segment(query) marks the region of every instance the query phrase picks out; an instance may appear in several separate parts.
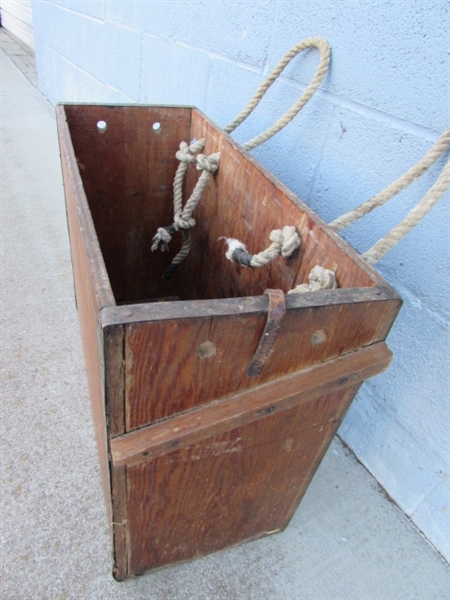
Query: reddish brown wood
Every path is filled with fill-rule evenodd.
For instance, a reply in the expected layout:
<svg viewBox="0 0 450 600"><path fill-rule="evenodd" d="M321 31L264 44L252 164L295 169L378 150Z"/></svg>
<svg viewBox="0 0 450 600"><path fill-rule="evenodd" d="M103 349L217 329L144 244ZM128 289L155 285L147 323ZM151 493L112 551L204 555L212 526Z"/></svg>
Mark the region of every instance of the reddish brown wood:
<svg viewBox="0 0 450 600"><path fill-rule="evenodd" d="M118 580L124 580L129 576L130 570L128 562L132 543L129 532L128 519L129 506L128 503L127 478L127 467L122 467L111 469L112 509L113 516L112 525L112 536L114 552L113 576Z"/></svg>
<svg viewBox="0 0 450 600"><path fill-rule="evenodd" d="M65 110L75 153L90 209L117 303L145 300L151 297L175 295L173 284L162 282L162 274L176 251L176 239L169 253L151 253L151 240L158 226L172 224L173 208L171 201L173 180L178 163L175 158L175 151L179 142L189 136L190 109L179 109L143 107L123 107L66 105ZM102 119L108 124L105 134L99 134L97 123ZM153 129L153 123L160 123L161 127L157 130Z"/></svg>
<svg viewBox="0 0 450 600"><path fill-rule="evenodd" d="M327 448L361 381L386 367L391 356L383 343L401 305L398 295L345 242L236 143L197 110L185 107L64 105L57 108L57 114L77 304L109 521L113 536L115 578L121 579L285 528ZM181 244L176 234L167 253L149 251L156 228L172 223L172 183L177 165L175 155L180 142L206 136L206 154L221 150L219 171L212 176L196 213L190 254L169 283L161 277ZM267 319L267 298L262 295L266 288L287 291L304 280L316 264L336 270L339 289L285 296L286 312L261 374L249 378L248 365L257 350ZM299 253L288 260L279 258L259 271L230 263L225 257L222 236L239 238L253 253L268 245L270 230L294 223L303 238ZM190 166L185 183L185 198L198 180L198 172ZM97 121L106 120L107 132L100 134Z"/></svg>
<svg viewBox="0 0 450 600"><path fill-rule="evenodd" d="M127 468L129 500L129 523L131 538L142 540L142 531L146 532L148 543L135 543L130 548L129 563L131 572L139 574L148 569L200 556L246 540L270 534L285 528L320 461L339 424L342 414L356 391L353 387L269 416L233 430L209 438L185 448ZM318 424L317 412L325 419Z"/></svg>
<svg viewBox="0 0 450 600"><path fill-rule="evenodd" d="M248 377L247 368L258 346L267 318L267 301L259 302L259 311L247 312L236 310L234 314L212 316L200 306L189 315L184 311L182 303L178 312L172 312L173 319L142 322L127 326L126 354L127 376L126 390L127 432L227 395L250 388L385 339L379 333L379 322L386 315L387 305L394 303L398 310L398 300L378 300L374 297L369 301L291 308L289 304L273 349L259 377ZM205 358L198 350L207 341L214 347L214 353Z"/></svg>
<svg viewBox="0 0 450 600"><path fill-rule="evenodd" d="M98 314L102 307L114 305L113 297L99 247L95 239L95 232L87 204L79 201L83 196L83 189L76 162L73 154L70 136L65 124L64 113L62 107L57 107L57 114L65 191L67 218L71 244L71 253L75 287L82 342L97 445L101 466L102 485L110 523L112 518L110 483L107 448L107 429L104 409L102 371L102 341L98 334Z"/></svg>
<svg viewBox="0 0 450 600"><path fill-rule="evenodd" d="M131 466L177 449L186 447L211 435L216 435L265 417L271 414L292 408L297 405L360 383L386 369L391 362L392 354L384 343L378 343L369 347L273 381L214 403L209 404L136 431L117 437L111 441L111 458L114 466ZM317 413L318 422L322 419L322 415Z"/></svg>

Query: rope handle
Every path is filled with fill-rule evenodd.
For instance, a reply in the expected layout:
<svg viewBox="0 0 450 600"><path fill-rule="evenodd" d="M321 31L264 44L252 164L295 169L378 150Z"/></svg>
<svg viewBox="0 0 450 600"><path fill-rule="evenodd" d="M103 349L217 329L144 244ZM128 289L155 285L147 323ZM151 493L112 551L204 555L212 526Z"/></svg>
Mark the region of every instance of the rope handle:
<svg viewBox="0 0 450 600"><path fill-rule="evenodd" d="M272 137L287 125L298 113L302 109L317 90L328 71L330 61L331 49L327 42L323 39L319 37L310 37L294 45L282 58L267 78L260 86L252 98L245 107L224 129L227 133L233 132L254 110L270 87L278 78L282 72L291 61L294 58L303 51L312 48L317 48L320 52L320 60L315 75L298 100L292 106L275 124L262 133L242 145L248 151L253 149L260 145Z"/></svg>
<svg viewBox="0 0 450 600"><path fill-rule="evenodd" d="M215 153L208 157L202 154L194 154L204 149L205 139L191 141L190 145L182 141L177 157L180 161L174 182L174 224L158 229L153 241L152 250L156 250L161 242L164 251L174 232L181 231L183 240L182 248L173 260L164 277L169 279L182 261L188 255L190 247L190 229L196 224L192 215L211 176L218 168L221 153ZM320 51L320 59L315 75L300 97L283 116L265 131L242 145L246 151L252 150L272 137L289 123L306 104L319 87L329 68L331 50L327 42L319 37L310 37L295 45L285 54L242 111L223 129L230 134L252 113L268 90L293 58L306 49L315 48ZM387 202L427 171L450 146L450 126L421 160L400 177L363 204L338 218L329 224L335 231L339 231L351 225L368 213ZM450 186L450 160L436 182L425 196L407 216L383 238L361 256L370 264L374 264L399 242L406 234L410 232L431 209ZM268 249L253 256L248 253L244 245L237 240L227 239L229 246L227 258L248 266L262 266L281 253L284 246L283 231L290 229L286 227L282 230L274 230L271 235L272 244ZM182 203L182 183L189 164L194 164L202 173L190 197L183 208ZM295 243L297 249L300 244L300 237Z"/></svg>
<svg viewBox="0 0 450 600"><path fill-rule="evenodd" d="M172 225L158 228L153 240L151 250L155 251L161 243L162 250L166 250L174 232L181 231L182 237L182 247L164 274L164 279L170 279L180 264L189 253L191 241L190 229L196 224L192 215L212 174L217 170L221 153L214 153L208 157L203 154L195 154L204 149L205 139L198 140L194 140L189 144L182 142L176 156L180 162L174 180L174 221ZM317 48L320 52L320 59L315 75L300 97L284 115L271 127L242 146L247 150L252 150L272 137L289 123L307 103L320 85L328 70L331 50L327 42L320 37L310 37L292 47L282 58L267 78L260 86L248 104L224 130L230 134L251 114L267 91L294 57L306 49ZM276 240L271 238L272 244L268 249L254 256L248 255L254 264L250 265L261 267L279 254L285 252L286 243L280 230L274 230L272 233ZM190 197L183 208L182 203L182 184L189 165L194 164L202 173ZM290 242L294 252L300 244L300 237L295 233L295 241Z"/></svg>
<svg viewBox="0 0 450 600"><path fill-rule="evenodd" d="M354 209L337 218L328 225L338 232L350 226L369 213L386 203L423 175L445 152L450 146L450 127L448 127L421 160L401 176L373 197ZM450 186L450 160L444 167L437 180L427 193L399 224L362 255L370 265L375 264L415 227L434 206Z"/></svg>
<svg viewBox="0 0 450 600"><path fill-rule="evenodd" d="M399 224L392 229L388 234L381 239L371 248L361 255L371 266L377 262L387 253L417 225L434 206L450 186L450 159L444 167L437 180L427 193Z"/></svg>

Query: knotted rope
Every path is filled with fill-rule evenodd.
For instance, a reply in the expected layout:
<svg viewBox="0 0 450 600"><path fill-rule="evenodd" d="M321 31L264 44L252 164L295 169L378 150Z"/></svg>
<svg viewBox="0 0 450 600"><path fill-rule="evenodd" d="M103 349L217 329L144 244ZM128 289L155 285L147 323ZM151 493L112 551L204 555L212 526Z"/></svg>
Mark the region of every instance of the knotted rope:
<svg viewBox="0 0 450 600"><path fill-rule="evenodd" d="M170 279L179 265L189 253L191 241L190 229L196 224L192 214L200 199L212 173L217 170L220 153L215 153L208 157L200 153L194 157L194 153L204 148L205 141L203 138L197 141L193 141L189 146L186 142L180 142L180 150L176 152L176 157L180 162L174 180L174 221L172 225L159 228L153 239L151 250L155 251L161 242L163 252L168 246L175 231L181 231L182 237L182 246L164 274L164 279ZM191 195L183 209L182 202L182 187L185 174L190 164L195 164L201 174Z"/></svg>
<svg viewBox="0 0 450 600"><path fill-rule="evenodd" d="M232 262L238 262L244 266L255 267L261 267L265 265L281 254L285 258L292 256L296 250L300 247L301 239L294 226L286 226L281 230L273 230L270 234L271 245L265 250L255 255L249 254L245 245L238 240L231 238L224 238L229 246L225 256Z"/></svg>
<svg viewBox="0 0 450 600"><path fill-rule="evenodd" d="M205 141L203 138L190 144L182 142L176 156L180 163L174 179L174 221L172 225L159 228L153 239L151 250L155 251L161 243L163 250L167 249L168 245L176 231L182 231L182 247L164 274L164 278L170 279L178 266L188 254L190 249L191 238L189 230L196 224L192 216L212 173L217 170L220 157L220 153L214 153L208 157L202 154L195 156L196 152L203 150ZM298 100L294 104L275 124L262 133L243 145L247 151L255 148L270 138L286 126L306 104L318 88L327 72L330 60L330 48L326 41L317 37L311 37L297 44L286 53L260 87L247 105L225 129L228 134L234 131L254 110L270 87L293 58L305 49L316 48L320 51L319 65L313 78ZM193 191L184 208L182 208L182 186L185 174L190 164L195 164L202 173ZM261 266L282 253L279 242L271 237L272 244L268 249L252 257L258 264L248 266ZM292 252L300 246L300 239L297 233L298 244ZM281 230L273 230L272 234L276 237L276 232ZM245 252L245 247L242 243Z"/></svg>
<svg viewBox="0 0 450 600"><path fill-rule="evenodd" d="M316 265L311 271L308 278L310 283L305 283L298 285L293 289L287 292L287 294L312 292L320 290L331 289L336 289L337 287L335 272L324 268L318 265Z"/></svg>
<svg viewBox="0 0 450 600"><path fill-rule="evenodd" d="M172 225L159 228L153 239L152 251L156 250L161 243L162 250L166 249L174 233L179 230L182 235L182 246L180 252L176 255L164 276L169 279L183 259L188 255L191 241L190 230L195 224L195 220L192 216L212 173L217 171L221 153L214 153L208 157L202 154L195 154L204 149L205 139L200 139L189 144L182 142L176 156L180 162L174 181L174 221ZM315 75L300 97L284 115L272 126L243 145L244 149L251 150L268 140L287 125L305 105L319 87L328 70L330 59L330 48L326 41L318 37L311 37L295 45L288 51L261 85L247 105L225 129L226 133L231 133L252 113L267 91L294 57L304 50L316 47L320 52L320 59ZM329 226L339 232L376 208L383 205L426 172L446 150L450 145L450 126L423 158L403 175L362 205L334 220ZM449 187L448 162L436 183L405 219L363 256L370 264L374 264L414 227L431 209ZM263 266L278 255L289 256L284 249L284 230L273 230L270 237L272 244L266 250L255 255L249 254L243 243L231 238L227 239L228 247L226 255L228 259L248 266L257 267ZM190 164L196 164L196 168L202 172L198 181L184 208L182 206L182 187L185 174ZM300 246L300 238L296 232L298 243L292 251L293 252Z"/></svg>

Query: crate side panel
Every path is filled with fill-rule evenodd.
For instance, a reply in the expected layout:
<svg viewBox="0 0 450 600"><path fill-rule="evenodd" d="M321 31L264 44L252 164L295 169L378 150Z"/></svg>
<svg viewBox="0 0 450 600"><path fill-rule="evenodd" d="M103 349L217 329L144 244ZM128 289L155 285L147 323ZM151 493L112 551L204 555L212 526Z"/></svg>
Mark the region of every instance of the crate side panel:
<svg viewBox="0 0 450 600"><path fill-rule="evenodd" d="M173 283L163 282L162 275L178 249L176 239L168 252L151 252L152 239L158 227L169 225L173 222L173 181L178 163L175 157L180 141L189 138L191 110L187 108L120 106L73 106L67 105L68 121L76 155L97 234L116 298L118 303L136 302L158 297L176 295ZM96 123L100 121L105 121L107 127L105 133L100 133Z"/></svg>
<svg viewBox="0 0 450 600"><path fill-rule="evenodd" d="M332 438L340 420L356 390L352 387L297 407L265 418L223 434L209 438L186 449L174 451L149 462L127 468L130 547L130 573L139 574L149 569L197 557L265 534L283 529L289 521Z"/></svg>
<svg viewBox="0 0 450 600"><path fill-rule="evenodd" d="M102 483L107 507L109 524L112 520L111 513L111 501L106 433L106 422L103 391L103 368L104 362L102 344L102 333L98 321L99 311L102 305L102 295L99 291L99 282L95 279L96 271L93 267L93 262L87 256L85 236L89 233L82 227L83 223L80 218L83 208L83 200L79 198L77 189L74 184L73 167L68 158L70 150L64 142L64 138L60 139L62 154L62 166L73 270L78 313L86 371L94 425L101 470Z"/></svg>
<svg viewBox="0 0 450 600"><path fill-rule="evenodd" d="M339 287L362 287L375 285L381 279L366 266L351 248L333 232L297 198L247 154L242 152L237 145L197 111L192 112L192 135L197 138L206 137L205 154L220 151L220 162L218 172L212 177L195 214L197 223L192 232L191 253L176 276L183 280L183 289L189 290L190 296L200 292L204 298L258 295L268 288L279 288L287 291L299 283L307 281L308 274L316 264L336 270ZM225 257L226 244L223 237L236 238L246 244L251 253L256 253L270 246L270 232L286 225L295 225L302 236L301 250L296 257L286 260L280 257L261 269L250 269L229 262ZM188 173L187 195L198 179L198 173L191 167Z"/></svg>

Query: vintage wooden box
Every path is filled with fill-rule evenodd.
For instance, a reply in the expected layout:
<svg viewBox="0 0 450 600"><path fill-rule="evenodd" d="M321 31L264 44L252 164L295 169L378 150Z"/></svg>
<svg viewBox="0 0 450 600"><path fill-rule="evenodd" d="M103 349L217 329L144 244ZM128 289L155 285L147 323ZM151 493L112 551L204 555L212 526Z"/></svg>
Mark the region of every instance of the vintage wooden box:
<svg viewBox="0 0 450 600"><path fill-rule="evenodd" d="M78 312L114 554L114 575L118 580L280 531L288 524L361 383L387 367L392 356L384 342L401 304L399 296L359 255L232 139L196 109L190 107L66 105L56 107ZM172 223L172 184L177 165L175 155L180 142L206 137L206 155L221 150L220 164L196 210L191 253L169 282L161 277L178 248L174 238L169 252L151 252L151 240L158 227ZM284 296L286 309L274 347L260 375L253 378L246 372L268 320L269 300L265 289L291 290L316 264L336 270L339 289ZM266 245L271 229L294 223L303 237L299 254L290 260L279 258L263 269L245 268L227 261L222 236L238 238L259 252ZM191 167L186 184L188 194L199 174ZM97 127L99 121L106 122L106 131Z"/></svg>

